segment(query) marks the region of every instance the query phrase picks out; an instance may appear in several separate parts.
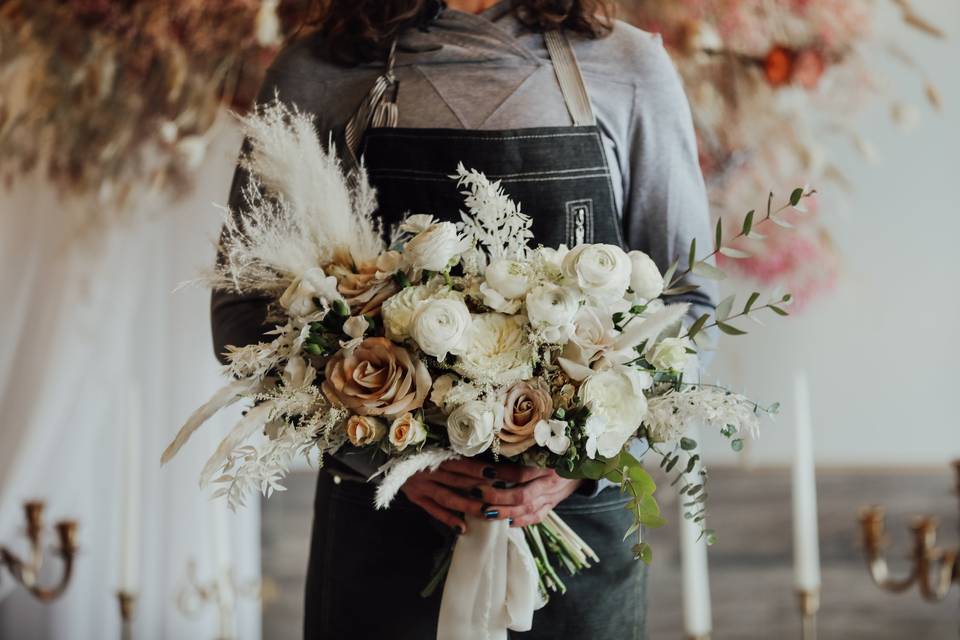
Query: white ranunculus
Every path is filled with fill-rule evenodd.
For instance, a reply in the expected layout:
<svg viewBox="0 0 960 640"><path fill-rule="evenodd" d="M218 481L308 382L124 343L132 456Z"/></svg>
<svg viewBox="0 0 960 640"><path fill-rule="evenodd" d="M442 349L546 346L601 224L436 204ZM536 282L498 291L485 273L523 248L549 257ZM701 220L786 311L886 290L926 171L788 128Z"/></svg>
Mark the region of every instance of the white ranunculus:
<svg viewBox="0 0 960 640"><path fill-rule="evenodd" d="M569 248L564 244L555 249L550 247L538 247L532 254L531 262L541 270L548 274L554 275L560 275L562 272L562 266L563 260L569 252Z"/></svg>
<svg viewBox="0 0 960 640"><path fill-rule="evenodd" d="M490 447L497 432L501 427L503 419L503 405L496 402L468 401L452 411L447 420L448 436L453 450L466 457L473 457L485 451Z"/></svg>
<svg viewBox="0 0 960 640"><path fill-rule="evenodd" d="M538 286L527 294L525 302L528 318L532 327L541 334L548 343L564 343L574 331L573 321L579 309L580 297L577 291L570 287L564 287L550 283L545 283Z"/></svg>
<svg viewBox="0 0 960 640"><path fill-rule="evenodd" d="M497 313L474 314L470 329L467 333L462 352L454 365L454 370L464 376L473 380L501 385L508 385L520 380L528 379L533 373L533 349L528 337L526 322L522 316L509 316Z"/></svg>
<svg viewBox="0 0 960 640"><path fill-rule="evenodd" d="M427 431L425 425L411 413L407 412L398 417L391 425L388 438L390 443L400 452L408 446L419 444L427 439Z"/></svg>
<svg viewBox="0 0 960 640"><path fill-rule="evenodd" d="M635 250L628 253L631 265L630 287L635 297L648 301L658 298L662 293L665 285L663 277L654 261L645 253Z"/></svg>
<svg viewBox="0 0 960 640"><path fill-rule="evenodd" d="M529 266L525 263L507 259L495 259L488 266L484 274L487 284L506 299L511 300L521 298L527 294L531 287Z"/></svg>
<svg viewBox="0 0 960 640"><path fill-rule="evenodd" d="M631 269L630 259L620 247L607 244L584 244L573 248L564 258L562 268L564 277L575 283L590 297L600 301L612 301L623 297L630 283Z"/></svg>
<svg viewBox="0 0 960 640"><path fill-rule="evenodd" d="M377 443L387 434L387 427L383 420L372 416L353 415L347 420L346 431L349 440L354 446L361 447Z"/></svg>
<svg viewBox="0 0 960 640"><path fill-rule="evenodd" d="M666 338L654 344L647 352L646 357L648 361L659 370L665 370L682 371L691 356L686 350L692 346L689 338L673 338Z"/></svg>
<svg viewBox="0 0 960 640"><path fill-rule="evenodd" d="M279 303L292 317L304 317L316 312L319 308L316 301L320 300L322 304L329 305L338 300L344 300L337 288L337 277L327 275L321 267L310 268L291 283L279 299Z"/></svg>
<svg viewBox="0 0 960 640"><path fill-rule="evenodd" d="M405 340L409 335L412 318L419 305L430 297L430 289L425 286L411 286L403 289L383 302L381 311L386 337L391 340L397 342Z"/></svg>
<svg viewBox="0 0 960 640"><path fill-rule="evenodd" d="M522 305L522 301L518 299L512 300L506 299L497 291L491 287L485 282L479 284L478 291L479 295L482 300L484 305L497 312L509 315L515 314L519 310Z"/></svg>
<svg viewBox="0 0 960 640"><path fill-rule="evenodd" d="M461 299L452 298L431 299L421 304L414 313L410 325L410 335L423 352L442 360L450 353L457 354L462 350L465 335L471 324L471 314L465 303Z"/></svg>
<svg viewBox="0 0 960 640"><path fill-rule="evenodd" d="M571 442L570 438L566 434L567 426L567 422L563 420L549 419L551 420L542 420L535 425L534 433L535 439L538 445L547 447L549 450L558 455L563 455L569 449Z"/></svg>
<svg viewBox="0 0 960 640"><path fill-rule="evenodd" d="M412 267L416 270L424 270L441 272L446 270L454 258L459 257L466 247L465 242L456 229L456 225L450 222L439 222L431 225L409 240L404 247L404 255Z"/></svg>
<svg viewBox="0 0 960 640"><path fill-rule="evenodd" d="M439 408L445 409L446 399L458 381L455 375L449 374L444 374L434 380L431 390L430 401Z"/></svg>
<svg viewBox="0 0 960 640"><path fill-rule="evenodd" d="M647 402L643 392L650 385L650 376L627 366L615 366L593 374L581 386L578 393L581 403L590 409L592 423L588 420L587 426L588 444L588 455L594 458L597 451L604 457L616 455L632 434L639 428L647 411Z"/></svg>

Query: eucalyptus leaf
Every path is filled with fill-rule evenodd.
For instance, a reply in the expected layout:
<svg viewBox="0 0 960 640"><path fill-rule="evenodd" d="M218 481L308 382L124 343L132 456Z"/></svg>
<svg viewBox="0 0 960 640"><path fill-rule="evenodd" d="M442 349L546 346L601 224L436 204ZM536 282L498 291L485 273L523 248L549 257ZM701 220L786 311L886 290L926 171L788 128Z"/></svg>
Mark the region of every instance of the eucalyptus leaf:
<svg viewBox="0 0 960 640"><path fill-rule="evenodd" d="M715 232L715 249L720 249L722 245L722 234L723 236L722 227L722 217L719 217L717 221Z"/></svg>
<svg viewBox="0 0 960 640"><path fill-rule="evenodd" d="M695 336L701 332L704 326L711 316L708 314L703 314L692 324L688 332L688 337L691 339L695 338Z"/></svg>
<svg viewBox="0 0 960 640"><path fill-rule="evenodd" d="M697 285L682 285L684 286L675 287L665 290L662 293L663 296L674 296L681 295L695 291L701 288Z"/></svg>
<svg viewBox="0 0 960 640"><path fill-rule="evenodd" d="M715 311L715 315L718 321L726 320L730 315L735 298L735 295L730 295L722 300L717 306Z"/></svg>
<svg viewBox="0 0 960 640"><path fill-rule="evenodd" d="M743 314L749 314L754 305L760 297L760 292L753 292L749 297L747 302L744 307Z"/></svg>
<svg viewBox="0 0 960 640"><path fill-rule="evenodd" d="M791 194L790 198L790 202L791 206L795 207L799 204L802 199L804 195L804 188L796 188Z"/></svg>
<svg viewBox="0 0 960 640"><path fill-rule="evenodd" d="M690 438L682 437L680 441L680 447L685 451L690 451L696 449L698 445L696 441Z"/></svg>
<svg viewBox="0 0 960 640"><path fill-rule="evenodd" d="M768 308L769 308L776 313L781 316L787 316L791 315L785 310L775 305L769 305Z"/></svg>
<svg viewBox="0 0 960 640"><path fill-rule="evenodd" d="M748 212L744 220L742 228L742 234L747 237L750 233L753 225L754 214L755 216L755 210L750 210L752 211Z"/></svg>
<svg viewBox="0 0 960 640"><path fill-rule="evenodd" d="M718 280L722 280L726 278L726 274L721 270L705 262L699 262L692 266L693 273L709 279Z"/></svg>
<svg viewBox="0 0 960 640"><path fill-rule="evenodd" d="M747 332L740 329L731 325L721 322L717 322L717 327L724 333L728 335L735 336L745 335Z"/></svg>
<svg viewBox="0 0 960 640"><path fill-rule="evenodd" d="M664 283L668 286L672 283L673 278L679 266L679 260L673 262L673 263L663 275L663 279Z"/></svg>
<svg viewBox="0 0 960 640"><path fill-rule="evenodd" d="M723 247L720 249L720 253L725 256L732 259L746 259L752 257L752 254L730 247Z"/></svg>
<svg viewBox="0 0 960 640"><path fill-rule="evenodd" d="M688 260L688 268L692 270L696 262L696 238L692 238L690 246Z"/></svg>

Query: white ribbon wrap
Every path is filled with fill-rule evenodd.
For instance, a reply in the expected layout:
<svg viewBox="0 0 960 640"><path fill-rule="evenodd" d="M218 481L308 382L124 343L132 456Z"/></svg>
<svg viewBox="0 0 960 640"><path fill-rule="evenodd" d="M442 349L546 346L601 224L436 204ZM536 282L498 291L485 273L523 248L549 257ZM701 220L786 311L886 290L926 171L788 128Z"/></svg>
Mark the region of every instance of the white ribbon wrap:
<svg viewBox="0 0 960 640"><path fill-rule="evenodd" d="M507 630L528 631L532 628L533 612L546 604L538 589L538 574L534 559L521 529L511 528L505 520L488 521L467 516L467 533L460 535L455 546L442 596L437 636L437 640L507 640Z"/></svg>

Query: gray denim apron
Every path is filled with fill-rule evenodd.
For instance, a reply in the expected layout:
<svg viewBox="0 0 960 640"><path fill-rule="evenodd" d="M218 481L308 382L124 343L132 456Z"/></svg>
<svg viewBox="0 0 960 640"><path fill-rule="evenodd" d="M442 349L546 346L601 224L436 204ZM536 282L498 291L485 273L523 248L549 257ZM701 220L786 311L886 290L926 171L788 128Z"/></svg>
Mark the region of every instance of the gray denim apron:
<svg viewBox="0 0 960 640"><path fill-rule="evenodd" d="M457 221L464 202L451 176L459 162L501 182L504 189L533 220L534 242L548 246L606 243L624 246L609 169L590 101L569 41L561 31L543 34L574 126L544 127L497 131L425 128L397 128L396 106L389 100L398 87L393 72L394 51L390 54L386 70L344 132L349 150L361 158L378 193L379 213L388 229L407 213L430 213L442 220ZM401 496L386 512L373 510L373 487L324 472L319 476L305 602L305 637L309 639L366 639L429 640L435 637L442 588L426 599L419 594L429 579L437 556L451 543L452 533L441 529L431 517ZM567 581L568 594L553 596L547 606L535 614L533 631L510 636L523 639L624 640L645 638L645 567L634 560L622 536L632 521L618 490L610 488L593 497L574 494L555 509L601 556L600 564Z"/></svg>

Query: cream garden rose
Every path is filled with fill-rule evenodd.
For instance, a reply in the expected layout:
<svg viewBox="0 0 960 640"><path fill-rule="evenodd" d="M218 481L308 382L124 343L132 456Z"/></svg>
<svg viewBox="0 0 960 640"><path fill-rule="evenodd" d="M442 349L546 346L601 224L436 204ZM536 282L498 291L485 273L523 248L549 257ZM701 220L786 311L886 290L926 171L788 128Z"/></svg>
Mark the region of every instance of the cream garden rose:
<svg viewBox="0 0 960 640"><path fill-rule="evenodd" d="M630 288L636 298L648 301L658 298L662 294L665 284L659 269L652 259L644 252L633 250L628 255L631 265Z"/></svg>
<svg viewBox="0 0 960 640"><path fill-rule="evenodd" d="M414 313L410 323L410 335L423 352L442 360L450 353L459 353L463 347L465 334L469 329L472 321L470 312L463 300L455 299L434 299L423 302Z"/></svg>
<svg viewBox="0 0 960 640"><path fill-rule="evenodd" d="M347 420L346 431L349 440L354 446L361 447L377 443L387 434L387 427L384 421L374 417L368 416L353 415Z"/></svg>
<svg viewBox="0 0 960 640"><path fill-rule="evenodd" d="M445 271L453 259L463 252L466 247L463 239L458 232L455 224L448 222L435 222L409 240L404 247L403 254L415 270Z"/></svg>
<svg viewBox="0 0 960 640"><path fill-rule="evenodd" d="M470 328L466 335L463 349L453 367L455 371L467 378L482 382L505 385L531 377L533 372L533 349L527 335L528 328L525 319L519 316L509 316L497 313L474 314Z"/></svg>
<svg viewBox="0 0 960 640"><path fill-rule="evenodd" d="M474 400L466 402L453 410L448 417L447 422L448 436L453 450L466 457L472 457L484 452L490 447L497 432L502 425L503 417L503 407L499 403Z"/></svg>
<svg viewBox="0 0 960 640"><path fill-rule="evenodd" d="M413 414L408 412L395 419L390 427L389 434L389 441L399 452L410 446L416 445L426 440L427 432L425 425Z"/></svg>
<svg viewBox="0 0 960 640"><path fill-rule="evenodd" d="M540 333L544 340L550 343L561 343L566 341L574 331L573 320L579 308L580 297L577 291L570 287L565 287L550 283L546 283L538 286L526 295L526 305L527 315L532 327Z"/></svg>
<svg viewBox="0 0 960 640"><path fill-rule="evenodd" d="M571 249L563 259L562 268L564 277L577 284L586 295L599 301L611 301L623 297L630 283L631 271L631 262L625 252L618 246L606 244L584 244Z"/></svg>

